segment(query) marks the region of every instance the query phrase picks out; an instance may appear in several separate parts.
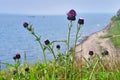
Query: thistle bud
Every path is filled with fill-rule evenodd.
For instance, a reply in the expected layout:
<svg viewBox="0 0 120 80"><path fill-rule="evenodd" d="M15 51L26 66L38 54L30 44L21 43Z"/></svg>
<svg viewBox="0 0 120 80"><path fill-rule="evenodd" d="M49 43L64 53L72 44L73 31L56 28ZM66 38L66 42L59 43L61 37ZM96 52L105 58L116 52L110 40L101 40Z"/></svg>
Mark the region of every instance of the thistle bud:
<svg viewBox="0 0 120 80"><path fill-rule="evenodd" d="M56 45L56 48L59 49L60 49L60 45Z"/></svg>
<svg viewBox="0 0 120 80"><path fill-rule="evenodd" d="M93 51L89 51L89 55L91 56L95 53Z"/></svg>
<svg viewBox="0 0 120 80"><path fill-rule="evenodd" d="M50 43L50 41L48 39L44 41L45 45L51 44Z"/></svg>
<svg viewBox="0 0 120 80"><path fill-rule="evenodd" d="M29 24L26 22L23 23L24 28L27 28Z"/></svg>
<svg viewBox="0 0 120 80"><path fill-rule="evenodd" d="M16 59L20 59L21 57L19 53L16 54Z"/></svg>
<svg viewBox="0 0 120 80"><path fill-rule="evenodd" d="M83 25L84 23L84 19L83 18L79 18L78 23L78 24Z"/></svg>
<svg viewBox="0 0 120 80"><path fill-rule="evenodd" d="M108 55L110 53L106 50L105 49L103 53L102 51L102 56Z"/></svg>

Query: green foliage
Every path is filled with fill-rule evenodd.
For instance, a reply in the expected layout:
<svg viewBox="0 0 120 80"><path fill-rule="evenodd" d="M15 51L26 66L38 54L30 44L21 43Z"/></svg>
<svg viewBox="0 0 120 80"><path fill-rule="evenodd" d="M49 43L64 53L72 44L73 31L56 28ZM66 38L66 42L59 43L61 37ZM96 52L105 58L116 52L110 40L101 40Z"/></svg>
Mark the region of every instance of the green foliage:
<svg viewBox="0 0 120 80"><path fill-rule="evenodd" d="M108 66L108 65L109 63L106 61L104 61L104 58L105 56L100 56L96 54L94 56L90 56L88 61L85 62L87 63L80 66L77 65L72 62L74 61L72 61L65 55L62 56L66 57L62 59L66 61L64 63L62 62L57 63L53 60L49 61L47 65L43 62L44 63L40 62L36 62L35 64L31 65L29 65L29 69L31 69L27 72L25 71L25 67L27 66L23 66L18 68L18 72L15 74L13 74L13 69L2 70L0 74L0 80L13 80L11 79L16 80L82 80L80 79L87 80L119 80L120 75L120 71L116 68L120 66L119 65L115 68L113 69L115 70L113 70L109 68L113 66ZM108 67L106 70L106 66ZM107 56L109 55L105 55ZM108 63L107 65L106 63L107 63ZM115 65L117 65L116 63Z"/></svg>
<svg viewBox="0 0 120 80"><path fill-rule="evenodd" d="M114 16L111 18L113 22L114 21L120 20L120 16Z"/></svg>
<svg viewBox="0 0 120 80"><path fill-rule="evenodd" d="M113 16L112 19L112 24L110 25L113 25L109 28L108 32L109 33L105 35L100 37L101 38L110 38L112 42L115 47L120 49L120 16Z"/></svg>
<svg viewBox="0 0 120 80"><path fill-rule="evenodd" d="M109 34L102 36L99 37L102 38L111 38L113 36Z"/></svg>
<svg viewBox="0 0 120 80"><path fill-rule="evenodd" d="M120 49L120 36L114 36L116 37L112 37L111 40L113 43L115 47Z"/></svg>
<svg viewBox="0 0 120 80"><path fill-rule="evenodd" d="M113 35L111 38L112 43L113 43L116 48L120 48L120 20L116 20L115 22L114 20L114 26L110 28L110 30L108 32L109 35Z"/></svg>
<svg viewBox="0 0 120 80"><path fill-rule="evenodd" d="M116 20L118 21L114 21L114 26L110 28L110 30L108 32L109 36L110 34L113 35L120 35L120 20Z"/></svg>

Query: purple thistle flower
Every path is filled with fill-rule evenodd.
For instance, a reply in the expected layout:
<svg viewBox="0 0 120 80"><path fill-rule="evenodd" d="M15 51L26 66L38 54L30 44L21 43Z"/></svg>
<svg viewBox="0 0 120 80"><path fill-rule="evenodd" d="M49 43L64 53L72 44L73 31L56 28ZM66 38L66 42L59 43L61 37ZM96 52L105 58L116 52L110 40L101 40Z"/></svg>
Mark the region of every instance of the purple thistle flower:
<svg viewBox="0 0 120 80"><path fill-rule="evenodd" d="M91 56L95 53L93 51L89 51L89 55Z"/></svg>
<svg viewBox="0 0 120 80"><path fill-rule="evenodd" d="M72 21L76 20L76 15L77 15L75 10L71 9L67 14L67 18L68 20L72 20Z"/></svg>
<svg viewBox="0 0 120 80"><path fill-rule="evenodd" d="M51 44L50 43L50 41L48 39L44 41L45 45Z"/></svg>
<svg viewBox="0 0 120 80"><path fill-rule="evenodd" d="M78 23L78 24L83 25L84 23L84 19L83 18L79 18Z"/></svg>
<svg viewBox="0 0 120 80"><path fill-rule="evenodd" d="M16 54L16 59L20 59L21 57L19 53Z"/></svg>
<svg viewBox="0 0 120 80"><path fill-rule="evenodd" d="M29 24L26 22L23 23L24 28L27 28Z"/></svg>
<svg viewBox="0 0 120 80"><path fill-rule="evenodd" d="M56 45L56 48L59 49L60 49L60 45Z"/></svg>

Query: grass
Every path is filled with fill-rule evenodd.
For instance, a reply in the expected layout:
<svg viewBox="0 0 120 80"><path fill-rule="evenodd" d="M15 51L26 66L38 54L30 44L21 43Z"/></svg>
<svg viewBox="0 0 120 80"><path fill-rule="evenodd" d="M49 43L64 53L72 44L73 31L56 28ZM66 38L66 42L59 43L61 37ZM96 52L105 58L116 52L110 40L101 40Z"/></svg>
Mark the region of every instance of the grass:
<svg viewBox="0 0 120 80"><path fill-rule="evenodd" d="M116 48L120 49L120 17L116 16L113 16L111 20L112 20L112 22L111 26L108 31L108 34L105 35L100 37L101 38L110 38L113 44Z"/></svg>
<svg viewBox="0 0 120 80"><path fill-rule="evenodd" d="M67 62L67 63L63 61L62 61L58 63L57 63L54 61L49 61L47 65L43 62L44 63L40 62L36 62L35 64L31 65L29 65L27 64L21 67L19 66L16 73L13 73L14 69L14 67L13 67L9 69L2 70L0 74L0 80L119 80L120 76L120 71L115 67L114 69L110 68L110 67L107 61L104 61L104 57L106 56L93 55L95 56L91 56L89 61L87 61L87 64L77 65L70 60L70 59L66 57L68 59L63 59L68 61ZM25 71L26 67L29 67L29 70L27 71ZM65 55L64 56L65 58Z"/></svg>
<svg viewBox="0 0 120 80"><path fill-rule="evenodd" d="M36 60L35 64L27 64L26 62L26 58L27 56L25 52L24 61L25 63L22 64L20 58L21 57L20 54L17 54L17 58L15 55L14 60L14 64L7 63L1 62L1 64L3 64L7 66L9 68L5 68L5 69L0 71L0 80L119 80L120 78L120 63L119 56L116 57L116 60L114 60L113 61L112 56L110 60L106 58L111 56L109 54L105 55L100 55L96 54L90 55L89 59L87 60L83 57L78 61L80 62L75 62L75 58L76 59L74 56L76 52L75 52L75 48L73 48L74 50L72 51L69 50L70 40L70 33L72 26L72 21L70 21L70 23L68 27L68 35L67 40L63 41L64 40L57 41L53 41L51 42L48 40L45 41L45 44L42 44L40 40L41 40L41 37L37 36L34 31L33 27L30 24L29 26L26 24L25 28L34 36L36 40L39 44L40 45L40 49L42 49L42 52L44 57L44 61L42 62L37 62ZM109 31L109 35L107 35L107 38L110 37L115 46L119 48L120 46L120 38L118 35L120 34L119 32L120 26L119 20L113 20L114 22L115 27L111 27ZM60 51L60 47L61 46L57 47L57 51L54 51L54 43L60 43L58 42L62 42L66 44L67 48L65 53L61 53ZM48 49L53 56L54 58L54 60L47 60L46 57L47 54L44 52ZM75 40L74 47L76 47L76 43L78 39L79 35L79 33L78 35L80 29L79 29L81 25L78 25L76 31L76 35ZM117 35L117 36L113 36L113 35Z"/></svg>
<svg viewBox="0 0 120 80"><path fill-rule="evenodd" d="M103 36L100 36L100 38L111 38L113 36L109 34L107 34Z"/></svg>
<svg viewBox="0 0 120 80"><path fill-rule="evenodd" d="M119 20L117 21L113 21L114 23L114 27L111 27L108 32L109 34L114 35L120 35L120 30L119 32L120 28L120 21Z"/></svg>
<svg viewBox="0 0 120 80"><path fill-rule="evenodd" d="M114 24L114 26L109 29L108 33L109 35L113 35L111 38L111 40L115 47L120 49L120 19L117 17L113 17L112 20Z"/></svg>
<svg viewBox="0 0 120 80"><path fill-rule="evenodd" d="M116 37L111 37L111 40L115 47L119 49L120 49L120 36L114 36Z"/></svg>

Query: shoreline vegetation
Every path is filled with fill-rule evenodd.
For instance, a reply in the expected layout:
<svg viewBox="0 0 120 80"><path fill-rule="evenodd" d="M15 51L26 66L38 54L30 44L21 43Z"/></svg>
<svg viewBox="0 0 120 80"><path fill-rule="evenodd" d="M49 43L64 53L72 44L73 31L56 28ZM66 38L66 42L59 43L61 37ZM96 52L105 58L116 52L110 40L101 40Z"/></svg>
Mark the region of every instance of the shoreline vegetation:
<svg viewBox="0 0 120 80"><path fill-rule="evenodd" d="M70 22L68 26L68 36L66 41L49 41L49 39L47 39L44 41L44 45L40 40L41 40L41 36L38 36L35 32L32 25L31 25L26 22L25 21L23 25L26 30L27 30L34 36L36 40L39 44L43 54L44 60L43 62L39 62L39 61L34 64L29 64L26 62L26 58L27 56L25 52L24 58L24 62L25 63L21 64L21 56L18 52L13 58L15 62L14 64L0 62L2 64L6 65L6 69L0 71L0 80L119 80L120 78L120 58L119 60L120 40L120 16L115 16L110 20L110 24L104 29L98 32L94 33L87 37L84 41L77 45L76 45L78 38L79 40L80 35L78 34L82 25L84 24L84 20L83 18L79 18L77 27L75 39L74 46L71 51L69 44L70 46L70 33L72 26L72 21L75 21L76 19L76 14L75 10L71 9L67 14L67 18ZM67 48L65 53L61 53L60 50L61 46L58 44L56 45L56 49L54 49L54 43L59 43L57 42L62 42L66 44ZM53 55L54 59L55 60L51 60L47 61L46 56L46 50L47 50Z"/></svg>

